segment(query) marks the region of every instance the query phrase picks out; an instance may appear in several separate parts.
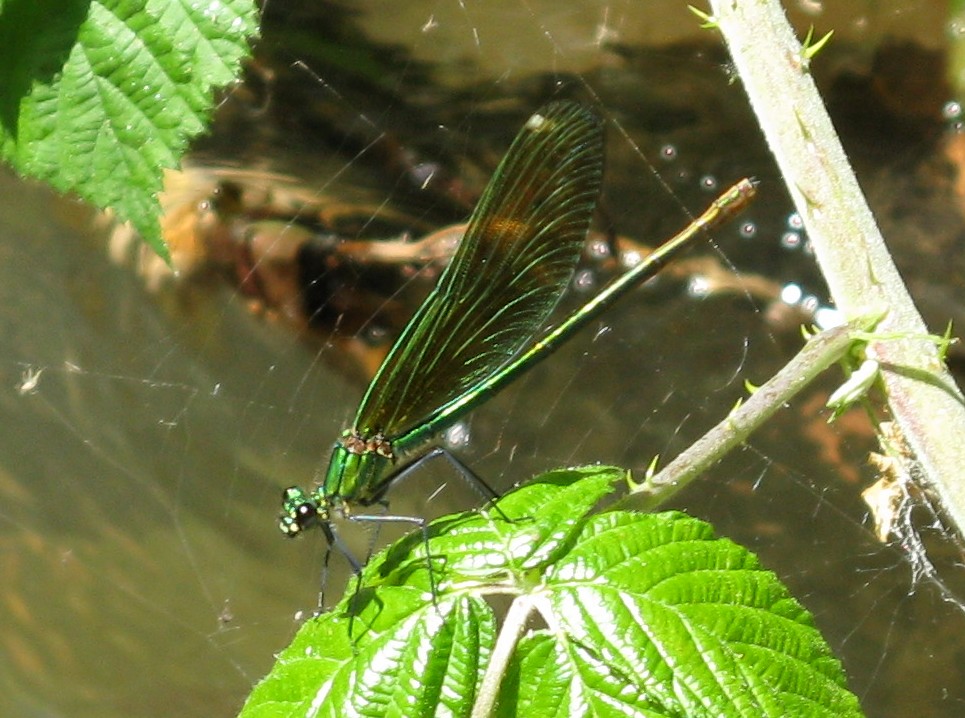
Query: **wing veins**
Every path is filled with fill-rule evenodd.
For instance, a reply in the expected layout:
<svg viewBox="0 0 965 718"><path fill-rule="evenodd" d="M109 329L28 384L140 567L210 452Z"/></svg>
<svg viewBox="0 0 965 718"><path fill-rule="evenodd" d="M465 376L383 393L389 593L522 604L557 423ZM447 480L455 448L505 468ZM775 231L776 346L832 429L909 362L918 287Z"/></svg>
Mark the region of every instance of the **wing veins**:
<svg viewBox="0 0 965 718"><path fill-rule="evenodd" d="M418 428L446 405L462 398L479 382L494 374L528 343L557 302L573 274L594 209L602 172L602 123L591 112L573 103L556 101L532 117L514 141L483 194L454 258L433 290L393 346L362 399L354 428L365 436L381 431L392 440Z"/></svg>

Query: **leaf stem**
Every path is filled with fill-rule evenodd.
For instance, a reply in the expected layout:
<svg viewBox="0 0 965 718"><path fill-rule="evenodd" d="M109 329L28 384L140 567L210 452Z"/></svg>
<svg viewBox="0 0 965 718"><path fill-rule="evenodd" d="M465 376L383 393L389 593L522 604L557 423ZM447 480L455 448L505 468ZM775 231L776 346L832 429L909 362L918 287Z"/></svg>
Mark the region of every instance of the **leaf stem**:
<svg viewBox="0 0 965 718"><path fill-rule="evenodd" d="M844 356L856 339L856 334L872 330L884 314L880 312L861 317L813 336L795 357L729 415L654 476L631 491L631 495L644 497L642 507L635 499L633 508L650 509L667 500L719 461L804 388L819 374Z"/></svg>
<svg viewBox="0 0 965 718"><path fill-rule="evenodd" d="M510 661L525 630L527 621L534 609L534 596L521 595L513 601L507 613L489 661L471 714L472 718L486 718L493 714L500 687L505 676Z"/></svg>

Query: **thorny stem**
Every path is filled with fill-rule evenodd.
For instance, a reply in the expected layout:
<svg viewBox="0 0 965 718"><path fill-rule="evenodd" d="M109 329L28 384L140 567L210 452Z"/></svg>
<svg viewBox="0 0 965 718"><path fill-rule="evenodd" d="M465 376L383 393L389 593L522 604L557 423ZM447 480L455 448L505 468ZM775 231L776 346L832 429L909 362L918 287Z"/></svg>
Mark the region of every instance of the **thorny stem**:
<svg viewBox="0 0 965 718"><path fill-rule="evenodd" d="M965 482L959 479L965 459L965 400L944 365L934 344L925 338L928 332L896 269L807 68L811 61L821 62L821 54L809 57L793 34L778 0L741 2L710 0L717 26L722 33L747 94L805 226L836 305L848 319L867 314L872 308L887 307L887 313L878 327L881 333L900 334L906 339L868 342L866 356L879 362L890 411L913 455L904 470L940 495L943 506L961 534L965 527Z"/></svg>
<svg viewBox="0 0 965 718"><path fill-rule="evenodd" d="M643 505L637 500L633 500L634 509L646 510L664 502L723 458L728 452L747 439L750 434L810 383L815 377L843 357L855 341L855 332L870 331L882 317L881 313L865 316L812 337L800 352L777 373L723 420L653 477L632 490L631 495L642 496Z"/></svg>

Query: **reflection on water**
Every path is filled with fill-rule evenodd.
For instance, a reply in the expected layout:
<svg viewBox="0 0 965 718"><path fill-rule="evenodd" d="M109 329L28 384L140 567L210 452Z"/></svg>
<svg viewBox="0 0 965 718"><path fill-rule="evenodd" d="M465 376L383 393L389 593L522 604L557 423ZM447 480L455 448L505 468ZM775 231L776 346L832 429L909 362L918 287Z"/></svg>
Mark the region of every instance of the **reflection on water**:
<svg viewBox="0 0 965 718"><path fill-rule="evenodd" d="M228 715L291 628L294 606L313 603L319 554L309 544L296 549L277 541L274 525L280 488L292 475L311 476L322 452L318 437L335 431L342 415L322 410L328 402L336 406L343 388L297 340L250 321L242 306L230 296L209 295L167 313L131 274L108 264L102 237L88 237L56 216L70 204L4 175L0 277L2 353L0 357L0 472L3 591L4 695L16 697L4 715L48 714L77 716L199 714L199 706L223 706L216 714ZM222 626L217 618L228 600L237 620ZM33 372L35 387L23 392L23 373Z"/></svg>

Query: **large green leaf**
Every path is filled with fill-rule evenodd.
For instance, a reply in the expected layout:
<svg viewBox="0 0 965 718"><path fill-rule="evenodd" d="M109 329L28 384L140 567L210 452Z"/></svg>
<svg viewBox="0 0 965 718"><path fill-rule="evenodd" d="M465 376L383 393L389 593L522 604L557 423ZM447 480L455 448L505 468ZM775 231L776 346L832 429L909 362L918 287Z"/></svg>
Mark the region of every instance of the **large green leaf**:
<svg viewBox="0 0 965 718"><path fill-rule="evenodd" d="M680 513L641 514L624 511L590 512L626 473L610 466L554 471L505 496L493 508L441 518L429 526L429 558L421 532L410 535L374 558L332 612L307 621L268 677L252 692L242 716L391 715L467 715L481 694L480 681L488 667L501 679L494 711L500 716L612 716L713 717L862 716L857 700L847 689L843 672L806 612L750 552L728 540L715 538L710 525ZM529 627L504 664L497 663L497 617L485 597L505 593L533 610Z"/></svg>
<svg viewBox="0 0 965 718"><path fill-rule="evenodd" d="M62 191L72 191L100 207L113 207L123 219L129 220L160 254L166 256L157 220L163 168L176 167L189 139L202 132L213 103L213 88L233 81L248 50L247 39L256 32L257 13L251 0L7 0L0 6L0 153L20 173L43 180Z"/></svg>

